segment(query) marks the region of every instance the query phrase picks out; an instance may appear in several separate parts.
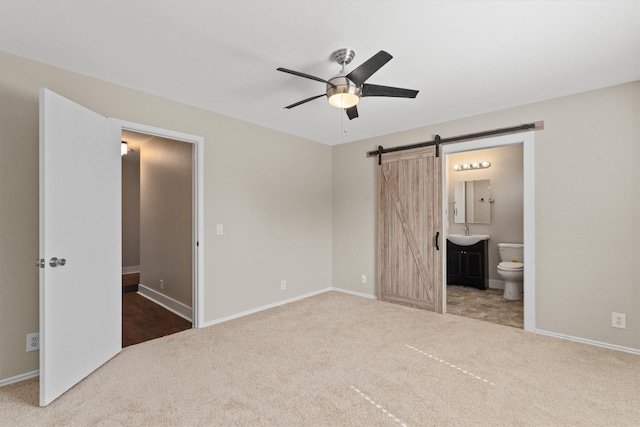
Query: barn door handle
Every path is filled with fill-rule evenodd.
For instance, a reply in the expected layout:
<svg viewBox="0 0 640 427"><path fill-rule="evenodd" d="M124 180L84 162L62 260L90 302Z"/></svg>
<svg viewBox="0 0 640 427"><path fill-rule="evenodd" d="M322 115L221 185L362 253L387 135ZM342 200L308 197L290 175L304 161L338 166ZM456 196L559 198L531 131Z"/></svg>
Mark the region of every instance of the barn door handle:
<svg viewBox="0 0 640 427"><path fill-rule="evenodd" d="M435 242L436 250L440 251L439 246L439 234L441 233L437 232L436 231Z"/></svg>

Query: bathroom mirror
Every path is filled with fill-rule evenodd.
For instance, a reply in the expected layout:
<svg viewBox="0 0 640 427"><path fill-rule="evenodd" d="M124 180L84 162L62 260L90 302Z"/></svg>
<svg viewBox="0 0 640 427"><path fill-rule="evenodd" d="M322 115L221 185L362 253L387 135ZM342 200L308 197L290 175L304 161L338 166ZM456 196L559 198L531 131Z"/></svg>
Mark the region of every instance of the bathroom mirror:
<svg viewBox="0 0 640 427"><path fill-rule="evenodd" d="M490 205L492 201L491 196L491 191L490 180L463 181L459 181L454 184L454 200L453 205L454 223L481 224L488 224L491 222L490 211L491 213Z"/></svg>

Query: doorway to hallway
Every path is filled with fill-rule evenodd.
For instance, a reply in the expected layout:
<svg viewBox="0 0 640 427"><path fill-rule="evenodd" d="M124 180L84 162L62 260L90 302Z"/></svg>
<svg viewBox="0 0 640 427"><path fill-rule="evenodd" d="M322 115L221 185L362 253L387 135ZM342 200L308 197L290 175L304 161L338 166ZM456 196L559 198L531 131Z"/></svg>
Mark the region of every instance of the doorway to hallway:
<svg viewBox="0 0 640 427"><path fill-rule="evenodd" d="M193 304L196 293L196 249L198 241L195 231L195 144L160 136L123 129L121 139L127 144L122 159L122 267L123 276L122 313L122 346L135 344L190 328L195 325Z"/></svg>

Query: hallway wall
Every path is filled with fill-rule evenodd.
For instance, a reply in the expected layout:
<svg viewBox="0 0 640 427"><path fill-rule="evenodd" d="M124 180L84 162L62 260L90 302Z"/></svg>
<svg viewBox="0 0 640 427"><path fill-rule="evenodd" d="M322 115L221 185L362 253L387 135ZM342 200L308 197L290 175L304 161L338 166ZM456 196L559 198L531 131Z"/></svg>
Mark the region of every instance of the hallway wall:
<svg viewBox="0 0 640 427"><path fill-rule="evenodd" d="M157 137L143 141L140 149L140 284L141 284L188 306L192 307L194 241L193 240L193 160L194 144Z"/></svg>
<svg viewBox="0 0 640 427"><path fill-rule="evenodd" d="M138 271L140 264L140 154L138 150L135 152L131 152L122 157L122 237L123 241L122 262L123 269Z"/></svg>

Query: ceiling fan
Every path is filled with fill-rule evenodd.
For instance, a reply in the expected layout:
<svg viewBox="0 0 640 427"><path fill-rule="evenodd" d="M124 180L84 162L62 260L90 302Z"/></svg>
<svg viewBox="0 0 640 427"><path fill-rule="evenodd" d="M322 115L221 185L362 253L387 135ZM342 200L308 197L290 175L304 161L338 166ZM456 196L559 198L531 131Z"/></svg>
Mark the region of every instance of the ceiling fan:
<svg viewBox="0 0 640 427"><path fill-rule="evenodd" d="M330 104L335 107L345 109L350 120L358 117L357 104L361 97L381 96L388 97L415 98L419 90L414 90L369 84L365 83L368 79L392 58L390 54L381 50L351 72L347 73L346 66L355 58L355 53L352 49L345 48L334 51L331 55L331 59L342 66L341 72L327 80L304 73L280 67L276 70L321 82L326 83L326 93L314 96L289 105L283 108L290 109L321 97L326 96Z"/></svg>

